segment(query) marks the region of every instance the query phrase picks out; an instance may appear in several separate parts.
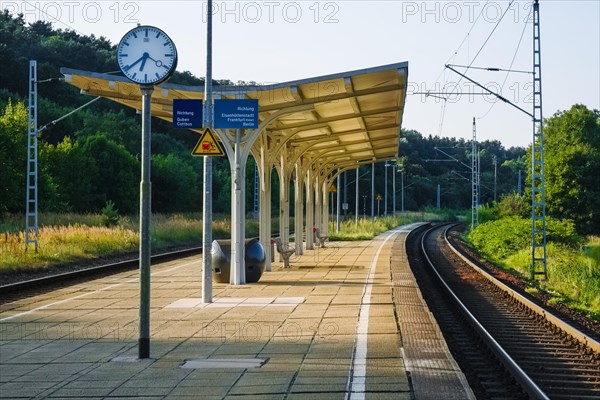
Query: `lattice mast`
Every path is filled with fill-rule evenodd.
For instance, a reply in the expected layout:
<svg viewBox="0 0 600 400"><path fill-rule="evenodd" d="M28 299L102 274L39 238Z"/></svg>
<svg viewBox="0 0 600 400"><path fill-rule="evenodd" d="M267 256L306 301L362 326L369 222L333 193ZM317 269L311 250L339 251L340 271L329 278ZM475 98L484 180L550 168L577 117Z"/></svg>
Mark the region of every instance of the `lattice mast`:
<svg viewBox="0 0 600 400"><path fill-rule="evenodd" d="M478 216L479 194L479 173L478 175L479 164L478 149L476 135L476 126L475 117L473 118L472 139L472 164L471 168L472 172L472 208L471 229L472 229L478 226Z"/></svg>
<svg viewBox="0 0 600 400"><path fill-rule="evenodd" d="M259 174L258 167L259 166L255 165L254 182L254 186L253 207L253 217L254 219L258 220L259 214Z"/></svg>
<svg viewBox="0 0 600 400"><path fill-rule="evenodd" d="M37 136L38 132L37 125L37 64L35 60L30 60L29 65L29 84L28 111L27 144L27 162L26 185L26 216L25 239L26 251L30 244L34 244L36 253L38 250L38 189L37 146Z"/></svg>
<svg viewBox="0 0 600 400"><path fill-rule="evenodd" d="M541 59L540 32L539 2L535 0L533 6L533 127L532 160L532 250L531 279L539 275L546 279L547 275L546 229L545 179L543 124L542 100Z"/></svg>

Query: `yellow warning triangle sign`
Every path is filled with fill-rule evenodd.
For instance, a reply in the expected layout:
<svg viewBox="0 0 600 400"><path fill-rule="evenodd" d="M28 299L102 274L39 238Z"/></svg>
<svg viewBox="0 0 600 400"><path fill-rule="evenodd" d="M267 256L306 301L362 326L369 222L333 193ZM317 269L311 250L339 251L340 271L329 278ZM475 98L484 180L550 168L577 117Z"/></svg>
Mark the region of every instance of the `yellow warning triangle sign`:
<svg viewBox="0 0 600 400"><path fill-rule="evenodd" d="M222 156L225 154L222 146L216 139L214 132L210 128L206 128L202 134L199 140L195 146L192 152L192 156Z"/></svg>

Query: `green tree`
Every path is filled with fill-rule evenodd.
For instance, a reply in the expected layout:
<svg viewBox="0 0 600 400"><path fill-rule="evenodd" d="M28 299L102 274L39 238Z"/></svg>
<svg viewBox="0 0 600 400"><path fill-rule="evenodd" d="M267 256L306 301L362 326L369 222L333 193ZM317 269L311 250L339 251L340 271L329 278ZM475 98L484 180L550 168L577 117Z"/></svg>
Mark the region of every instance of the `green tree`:
<svg viewBox="0 0 600 400"><path fill-rule="evenodd" d="M97 170L93 158L88 157L84 152L81 145L69 137L65 137L63 141L56 145L46 144L41 147L40 156L40 164L45 173L52 177L52 182L55 186L56 194L56 200L55 204L50 204L48 208L57 211L72 211L83 212L97 209L97 205L94 201L94 183L90 178L96 174Z"/></svg>
<svg viewBox="0 0 600 400"><path fill-rule="evenodd" d="M575 223L578 232L583 234L600 233L600 112L596 110L590 110L583 105L574 105L570 110L557 112L554 116L545 121L544 135L545 139L546 193L548 215L561 219L572 219Z"/></svg>
<svg viewBox="0 0 600 400"><path fill-rule="evenodd" d="M24 206L26 193L25 188L26 159L27 155L27 110L24 103L20 102L13 104L10 98L0 119L0 213L9 211L14 212L21 210Z"/></svg>
<svg viewBox="0 0 600 400"><path fill-rule="evenodd" d="M97 211L104 207L107 201L113 201L117 209L124 213L130 213L136 211L139 198L139 175L140 167L139 161L124 148L103 135L94 135L87 138L82 147L83 155L93 161L93 166L83 173L92 185L90 195L92 209Z"/></svg>
<svg viewBox="0 0 600 400"><path fill-rule="evenodd" d="M151 180L152 182L152 207L154 212L171 212L201 210L200 195L200 179L198 175L188 163L176 156L171 154L167 155L159 155L152 156Z"/></svg>

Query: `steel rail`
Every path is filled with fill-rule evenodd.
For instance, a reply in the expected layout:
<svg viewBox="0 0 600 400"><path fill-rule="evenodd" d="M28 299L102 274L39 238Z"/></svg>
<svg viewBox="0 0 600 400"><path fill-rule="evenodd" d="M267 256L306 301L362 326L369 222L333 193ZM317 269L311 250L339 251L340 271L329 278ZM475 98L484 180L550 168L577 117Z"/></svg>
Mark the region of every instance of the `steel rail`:
<svg viewBox="0 0 600 400"><path fill-rule="evenodd" d="M435 229L439 228L439 226L434 226L426 231L421 238L421 251L431 269L445 291L456 306L458 310L477 333L488 347L496 356L504 366L514 377L526 393L536 399L551 400L528 375L523 370L492 336L479 322L455 294L444 280L433 264L425 249L425 238ZM457 224L451 224L443 231L446 238L447 231Z"/></svg>
<svg viewBox="0 0 600 400"><path fill-rule="evenodd" d="M0 286L0 295L17 292L61 282L65 282L79 278L88 277L104 273L114 273L126 270L132 270L139 266L139 258L132 259L103 265L50 275ZM152 262L159 262L191 255L202 253L202 246L186 249L157 254L151 257Z"/></svg>
<svg viewBox="0 0 600 400"><path fill-rule="evenodd" d="M496 286L504 292L529 309L545 319L596 352L600 352L600 343L566 322L562 320L544 308L536 304L497 279L474 263L461 253L455 246L450 243L447 233L451 226L444 233L444 239L449 248L468 265L474 269Z"/></svg>
<svg viewBox="0 0 600 400"><path fill-rule="evenodd" d="M139 265L139 257L131 259L87 268L83 268L73 271L54 274L0 286L0 296L21 291L23 291L56 283L70 281L76 279L107 273L115 273L123 271L136 269ZM159 254L151 256L152 263L156 262L160 262L202 253L202 245L188 248ZM276 232L270 236L275 237L280 234ZM227 241L227 238L222 239Z"/></svg>

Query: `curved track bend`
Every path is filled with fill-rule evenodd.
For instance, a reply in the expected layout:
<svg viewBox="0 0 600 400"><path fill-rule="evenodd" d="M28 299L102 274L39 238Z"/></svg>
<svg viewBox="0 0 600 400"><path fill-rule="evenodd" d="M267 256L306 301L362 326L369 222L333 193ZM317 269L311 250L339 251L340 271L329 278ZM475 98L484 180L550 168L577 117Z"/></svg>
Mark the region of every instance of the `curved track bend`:
<svg viewBox="0 0 600 400"><path fill-rule="evenodd" d="M525 398L558 399L600 399L600 344L559 319L499 282L462 256L447 240L449 225L435 227L412 236L407 245L409 260L425 298L438 321L451 350L464 371L478 398L487 399Z"/></svg>

